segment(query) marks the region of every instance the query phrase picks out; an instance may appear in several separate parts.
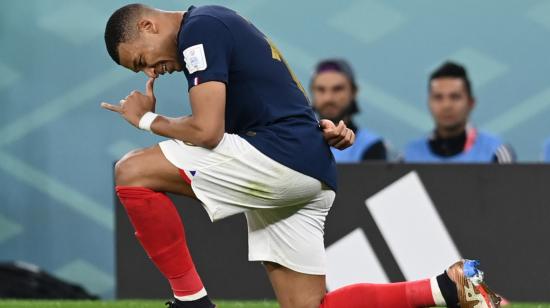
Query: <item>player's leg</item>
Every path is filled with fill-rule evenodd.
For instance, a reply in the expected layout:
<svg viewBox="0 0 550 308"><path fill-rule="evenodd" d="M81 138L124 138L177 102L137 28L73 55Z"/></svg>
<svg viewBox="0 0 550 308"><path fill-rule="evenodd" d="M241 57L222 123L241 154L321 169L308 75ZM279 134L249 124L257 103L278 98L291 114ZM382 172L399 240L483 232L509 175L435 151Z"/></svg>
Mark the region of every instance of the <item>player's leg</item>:
<svg viewBox="0 0 550 308"><path fill-rule="evenodd" d="M325 188L317 181L303 175L295 174L295 180L288 185L292 187L305 187L318 185L317 190L310 199L304 200L302 204L296 206L252 211L246 213L249 237L249 260L254 261L263 261L269 278L280 306L284 308L318 308L326 292L325 279L325 254L323 236L324 222L330 208L335 195L333 191ZM287 191L287 195L292 195L293 191Z"/></svg>
<svg viewBox="0 0 550 308"><path fill-rule="evenodd" d="M117 186L145 187L152 190L183 195L194 198L196 198L190 186L184 179L180 169L176 167L167 160L158 145L149 148L134 150L123 156L115 165L115 182Z"/></svg>
<svg viewBox="0 0 550 308"><path fill-rule="evenodd" d="M325 295L326 291L325 284L326 257L323 238L324 222L334 199L334 191L324 189L311 199L306 201L304 206L296 207L251 211L246 214L248 223L250 260L260 260L266 263L267 272L280 305L285 308L297 308L322 307L326 308L339 307L359 308L398 307L408 308L417 307L430 307L435 305L430 279L414 282L381 285L369 284L360 284L347 287ZM292 186L307 185L309 179L296 174L297 181Z"/></svg>
<svg viewBox="0 0 550 308"><path fill-rule="evenodd" d="M266 262L267 272L280 305L285 308L319 307L324 308L379 308L388 307L415 308L439 306L456 308L463 307L499 308L500 298L483 283L483 273L477 269L477 263L472 261L460 261L451 266L448 270L436 277L415 281L384 284L373 284L365 283L350 285L325 294L325 286L324 276L298 272L281 265ZM304 242L304 245L298 245L295 249L300 251L300 247L308 247Z"/></svg>
<svg viewBox="0 0 550 308"><path fill-rule="evenodd" d="M429 279L419 281L388 284L357 284L348 286L326 294L325 281L325 276L317 275L310 275L296 272L278 264L268 263L266 266L269 277L281 307L286 308L332 308L337 307L362 308L400 307L405 308L428 307L436 306L433 296ZM438 305L446 306L444 301ZM451 290L456 293L456 288Z"/></svg>
<svg viewBox="0 0 550 308"><path fill-rule="evenodd" d="M321 275L310 275L297 272L275 263L269 262L264 262L269 278L279 303L282 308L318 308L326 292L325 280L325 276Z"/></svg>
<svg viewBox="0 0 550 308"><path fill-rule="evenodd" d="M326 290L323 263L325 256L323 248L323 241L316 236L316 228L310 228L314 221L319 221L311 211L307 208L286 219L288 223L281 227L282 220L270 225L262 231L268 230L276 236L270 237L270 243L290 243L290 245L276 245L279 252L283 257L284 266L270 262L265 262L268 275L280 305L285 308L314 308L318 307L329 308L339 307L356 308L399 307L407 308L435 306L430 279L412 282L397 283L380 285L374 284L359 284L346 287L327 294ZM264 215L264 221L270 221L269 216ZM296 257L292 250L296 251L301 256ZM277 259L272 257L266 255L266 259ZM455 287L451 291L456 293ZM278 229L287 230L283 232ZM288 268L292 266L295 270Z"/></svg>
<svg viewBox="0 0 550 308"><path fill-rule="evenodd" d="M344 287L329 293L324 298L320 307L325 308L348 307L352 308L401 307L428 307L437 306L457 308L461 307L500 308L500 300L482 281L482 272L477 269L477 263L467 260L457 262L446 271L437 277L418 281L387 284L356 284Z"/></svg>
<svg viewBox="0 0 550 308"><path fill-rule="evenodd" d="M159 147L155 146L147 149L134 151L126 155L116 164L115 173L116 188L117 194L126 211L135 230L135 235L153 262L169 282L176 298L185 302L178 307L187 307L186 303L192 307L213 307L196 270L187 246L184 228L176 208L165 192L175 193L193 197L194 195L190 187L181 176L180 170L167 161Z"/></svg>
<svg viewBox="0 0 550 308"><path fill-rule="evenodd" d="M424 307L447 306L443 300L439 301L434 300L433 290L429 279L416 281L384 284L375 284L363 283L350 285L336 290L325 295L320 306L322 308L332 308L345 306L351 308L370 308L393 307L411 308Z"/></svg>

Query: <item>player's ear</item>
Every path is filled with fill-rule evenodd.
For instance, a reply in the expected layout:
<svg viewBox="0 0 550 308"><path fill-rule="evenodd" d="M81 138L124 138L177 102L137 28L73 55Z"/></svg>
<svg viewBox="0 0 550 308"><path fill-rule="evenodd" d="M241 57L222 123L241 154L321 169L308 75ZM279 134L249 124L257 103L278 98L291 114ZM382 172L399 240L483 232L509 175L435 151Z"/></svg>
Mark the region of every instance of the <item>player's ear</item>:
<svg viewBox="0 0 550 308"><path fill-rule="evenodd" d="M157 28L155 24L152 20L143 18L145 19L140 19L138 23L138 30L141 32L151 33L155 33L157 32Z"/></svg>

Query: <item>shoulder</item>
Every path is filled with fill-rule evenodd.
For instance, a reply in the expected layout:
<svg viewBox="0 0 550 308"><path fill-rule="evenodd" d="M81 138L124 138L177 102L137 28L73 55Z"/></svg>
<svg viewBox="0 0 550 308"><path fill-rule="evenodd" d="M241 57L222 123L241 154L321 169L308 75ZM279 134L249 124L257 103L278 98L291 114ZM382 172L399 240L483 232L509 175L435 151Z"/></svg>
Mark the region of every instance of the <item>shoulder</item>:
<svg viewBox="0 0 550 308"><path fill-rule="evenodd" d="M550 162L550 138L546 140L545 140L543 148L543 160L546 162Z"/></svg>
<svg viewBox="0 0 550 308"><path fill-rule="evenodd" d="M191 18L202 16L209 16L222 19L225 17L235 15L236 12L228 8L222 6L216 5L203 5L205 6L192 7L188 10L190 19Z"/></svg>
<svg viewBox="0 0 550 308"><path fill-rule="evenodd" d="M230 19L238 16L236 12L227 8L222 6L212 5L205 5L207 6L192 7L188 10L188 14L184 23L184 31L188 31L197 27L204 27L205 25L216 24L221 24L227 27Z"/></svg>
<svg viewBox="0 0 550 308"><path fill-rule="evenodd" d="M357 128L356 138L360 139L371 140L377 140L382 139L380 135L374 132L369 129L365 128L359 128L358 130Z"/></svg>
<svg viewBox="0 0 550 308"><path fill-rule="evenodd" d="M427 137L423 137L421 138L420 138L413 140L406 144L405 148L405 152L412 151L424 146L428 143L428 139Z"/></svg>
<svg viewBox="0 0 550 308"><path fill-rule="evenodd" d="M504 143L502 139L499 136L482 131L478 131L478 137L477 137L479 141L484 143L488 145L499 146Z"/></svg>
<svg viewBox="0 0 550 308"><path fill-rule="evenodd" d="M234 12L221 6L203 6L199 7L191 7L188 12L178 37L178 48L182 51L192 46L203 43L211 43L205 45L213 45L218 46L222 45L230 47L233 41L233 36L228 26L227 19L223 17L225 11Z"/></svg>
<svg viewBox="0 0 550 308"><path fill-rule="evenodd" d="M428 138L429 137L425 136L420 138L412 140L405 145L404 150L400 154L400 161L409 162L414 162L426 159L427 153L429 153L428 142Z"/></svg>
<svg viewBox="0 0 550 308"><path fill-rule="evenodd" d="M365 128L361 128L356 131L356 139L355 143L360 144L367 147L375 143L379 142L383 142L382 137L379 135Z"/></svg>
<svg viewBox="0 0 550 308"><path fill-rule="evenodd" d="M514 150L511 145L507 144L499 137L495 135L486 132L478 131L478 139L481 145L485 147L492 152L498 163L510 163L516 161L516 155Z"/></svg>

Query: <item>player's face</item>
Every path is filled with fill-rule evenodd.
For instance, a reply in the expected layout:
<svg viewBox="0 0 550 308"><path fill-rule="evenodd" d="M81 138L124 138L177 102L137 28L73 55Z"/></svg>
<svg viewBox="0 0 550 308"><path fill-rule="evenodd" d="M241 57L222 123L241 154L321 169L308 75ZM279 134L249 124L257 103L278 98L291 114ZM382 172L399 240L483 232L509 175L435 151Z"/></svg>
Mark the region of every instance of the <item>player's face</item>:
<svg viewBox="0 0 550 308"><path fill-rule="evenodd" d="M313 103L314 107L321 117L327 119L333 119L340 118L350 105L354 98L355 94L350 82L346 76L336 71L326 71L317 75L313 81L312 87Z"/></svg>
<svg viewBox="0 0 550 308"><path fill-rule="evenodd" d="M466 124L470 113L474 105L474 100L468 94L464 81L459 78L438 78L431 81L429 97L429 106L435 121L438 128L448 130L453 130Z"/></svg>
<svg viewBox="0 0 550 308"><path fill-rule="evenodd" d="M157 31L140 31L139 36L134 40L120 44L118 48L121 65L135 72L143 71L148 77L156 78L166 73L172 73L175 71L181 71L182 67L178 60L177 53L177 44L173 35Z"/></svg>

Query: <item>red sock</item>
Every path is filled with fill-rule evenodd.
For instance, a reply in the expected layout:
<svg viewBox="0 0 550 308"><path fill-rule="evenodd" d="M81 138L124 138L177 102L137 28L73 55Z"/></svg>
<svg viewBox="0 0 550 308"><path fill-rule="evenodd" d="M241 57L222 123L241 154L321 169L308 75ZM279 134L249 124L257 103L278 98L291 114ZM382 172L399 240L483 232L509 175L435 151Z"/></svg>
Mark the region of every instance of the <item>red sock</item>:
<svg viewBox="0 0 550 308"><path fill-rule="evenodd" d="M396 308L407 308L430 307L435 306L434 300L432 295L430 279L417 281L386 284L356 284L347 286L326 294L321 304L320 308L333 308L337 307L356 308L377 308L381 307Z"/></svg>
<svg viewBox="0 0 550 308"><path fill-rule="evenodd" d="M184 229L179 215L172 201L163 193L156 192L146 188L117 186L116 191L118 196L126 211L135 230L135 235L152 261L168 280L172 288L174 295L183 297L194 295L203 290L204 287L196 270L187 246Z"/></svg>

